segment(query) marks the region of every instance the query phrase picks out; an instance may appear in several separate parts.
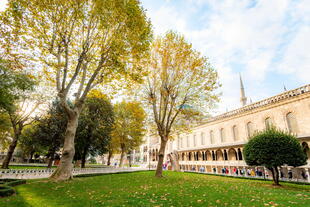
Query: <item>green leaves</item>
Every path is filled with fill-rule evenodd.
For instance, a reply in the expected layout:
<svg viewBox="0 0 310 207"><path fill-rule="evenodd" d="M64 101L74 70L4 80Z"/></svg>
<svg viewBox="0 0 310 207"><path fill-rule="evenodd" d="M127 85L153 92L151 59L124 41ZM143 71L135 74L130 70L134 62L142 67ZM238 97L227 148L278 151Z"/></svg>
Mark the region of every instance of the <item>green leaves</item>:
<svg viewBox="0 0 310 207"><path fill-rule="evenodd" d="M256 134L250 140L245 146L243 151L246 163L249 165L258 165L265 166L269 168L281 166L285 164L296 167L306 164L307 157L302 150L302 148L295 136L286 132L277 129L272 127Z"/></svg>
<svg viewBox="0 0 310 207"><path fill-rule="evenodd" d="M135 149L141 145L143 141L144 132L145 132L144 123L146 116L146 114L140 103L136 102L128 102L122 101L124 102L119 103L114 106L115 116L115 121L114 128L112 134L112 142L117 143L117 148L123 148L124 153Z"/></svg>
<svg viewBox="0 0 310 207"><path fill-rule="evenodd" d="M107 146L111 139L111 133L114 122L114 114L112 105L107 97L103 94L96 90L92 90L86 100L85 105L79 119L79 122L76 134L75 145L76 152L75 157L76 160L88 158L87 157L89 154L93 156L102 154L107 151Z"/></svg>
<svg viewBox="0 0 310 207"><path fill-rule="evenodd" d="M33 89L35 82L29 75L22 73L17 72L10 68L8 68L8 64L6 64L6 62L0 58L0 111L3 110L9 111L13 109L15 102L21 97L25 95L25 92L33 90Z"/></svg>

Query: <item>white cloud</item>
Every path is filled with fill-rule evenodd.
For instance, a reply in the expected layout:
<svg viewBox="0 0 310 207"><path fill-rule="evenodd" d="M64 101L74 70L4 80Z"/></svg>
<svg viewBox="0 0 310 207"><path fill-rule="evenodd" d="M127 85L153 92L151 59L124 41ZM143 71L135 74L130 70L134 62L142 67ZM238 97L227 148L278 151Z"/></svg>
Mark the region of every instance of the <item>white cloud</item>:
<svg viewBox="0 0 310 207"><path fill-rule="evenodd" d="M293 39L288 45L288 46L285 51L284 56L278 68L279 72L297 76L300 80L306 83L309 83L310 75L310 52L309 54L310 42L309 38L310 36L310 27L304 26L298 30L298 31L296 35Z"/></svg>
<svg viewBox="0 0 310 207"><path fill-rule="evenodd" d="M147 8L155 29L156 34L160 34L169 29L173 29L183 33L188 40L193 43L194 47L210 58L211 63L218 69L223 94L220 105L220 111L235 108L239 106L239 84L238 73L241 72L244 80L246 89L250 88L253 92L251 96L252 100L258 100L274 94L269 94L269 88L264 87L267 75L272 72L281 73L288 73L297 77L300 82L310 82L310 77L303 75L309 70L309 54L306 50L309 46L310 39L309 28L310 5L308 0L301 1L285 0L259 0L255 1L249 0L228 0L222 1L200 0L186 0L181 2L186 5L186 10L178 8L179 5L166 4L158 8ZM200 19L194 18L200 8ZM202 7L206 7L206 11L201 13ZM193 25L197 26L193 29Z"/></svg>

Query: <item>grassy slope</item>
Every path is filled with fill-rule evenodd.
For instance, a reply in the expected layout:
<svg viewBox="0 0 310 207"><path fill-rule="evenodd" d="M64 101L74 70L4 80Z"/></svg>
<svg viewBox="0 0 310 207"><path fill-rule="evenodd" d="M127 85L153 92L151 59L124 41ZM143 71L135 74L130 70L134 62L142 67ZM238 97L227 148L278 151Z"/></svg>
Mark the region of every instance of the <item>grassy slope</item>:
<svg viewBox="0 0 310 207"><path fill-rule="evenodd" d="M136 172L138 173L119 174L115 174L84 178L76 178L72 181L61 183L53 183L46 180L37 180L29 181L27 184L16 187L18 193L14 196L0 199L0 206L36 206L40 207L47 206L62 206L66 207L70 206L74 207L85 206L265 206L310 206L310 186L291 184L284 183L282 187L273 187L270 181L257 181L216 176L184 173L165 172L165 178L161 179L154 178L154 172Z"/></svg>

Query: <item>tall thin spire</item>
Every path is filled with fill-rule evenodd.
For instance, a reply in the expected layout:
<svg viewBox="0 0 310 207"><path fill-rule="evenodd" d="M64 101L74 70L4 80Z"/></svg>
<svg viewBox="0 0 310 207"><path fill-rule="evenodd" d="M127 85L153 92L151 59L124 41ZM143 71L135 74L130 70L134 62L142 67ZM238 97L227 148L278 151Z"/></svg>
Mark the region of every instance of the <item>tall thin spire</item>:
<svg viewBox="0 0 310 207"><path fill-rule="evenodd" d="M245 95L245 92L241 76L241 74L239 74L240 80L240 101L243 107L244 106L245 106L247 102L247 99Z"/></svg>

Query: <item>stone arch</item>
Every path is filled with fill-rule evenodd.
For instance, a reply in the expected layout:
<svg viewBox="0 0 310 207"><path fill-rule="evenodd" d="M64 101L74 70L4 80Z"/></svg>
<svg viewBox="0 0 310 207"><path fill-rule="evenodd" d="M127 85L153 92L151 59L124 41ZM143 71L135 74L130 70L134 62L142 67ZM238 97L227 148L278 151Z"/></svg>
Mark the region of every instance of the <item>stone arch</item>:
<svg viewBox="0 0 310 207"><path fill-rule="evenodd" d="M238 159L236 150L232 148L231 147L228 151L228 156L229 160L237 160Z"/></svg>
<svg viewBox="0 0 310 207"><path fill-rule="evenodd" d="M224 160L228 160L228 155L226 149L224 149L223 154L223 156Z"/></svg>
<svg viewBox="0 0 310 207"><path fill-rule="evenodd" d="M205 157L205 152L203 151L201 152L202 156L202 160L205 161L206 160Z"/></svg>
<svg viewBox="0 0 310 207"><path fill-rule="evenodd" d="M298 126L295 114L292 112L288 112L286 115L286 119L289 132L294 133L298 133Z"/></svg>
<svg viewBox="0 0 310 207"><path fill-rule="evenodd" d="M192 153L190 151L188 154L188 161L191 161L192 157Z"/></svg>
<svg viewBox="0 0 310 207"><path fill-rule="evenodd" d="M212 159L213 161L217 160L216 157L216 155L214 151L212 149Z"/></svg>
<svg viewBox="0 0 310 207"><path fill-rule="evenodd" d="M253 123L249 121L249 123L248 121L246 125L248 138L251 138L249 137L253 136L254 132L254 124Z"/></svg>
<svg viewBox="0 0 310 207"><path fill-rule="evenodd" d="M202 156L202 152L198 151L197 154L197 160L200 161L201 161L203 157Z"/></svg>
<svg viewBox="0 0 310 207"><path fill-rule="evenodd" d="M206 151L205 152L205 160L207 161L211 161L212 160L212 156L210 151L208 150Z"/></svg>
<svg viewBox="0 0 310 207"><path fill-rule="evenodd" d="M226 140L226 136L224 128L221 128L220 131L220 136L221 142L225 142Z"/></svg>
<svg viewBox="0 0 310 207"><path fill-rule="evenodd" d="M266 130L267 129L271 127L273 125L271 117L266 117L264 121L265 125Z"/></svg>
<svg viewBox="0 0 310 207"><path fill-rule="evenodd" d="M237 150L239 160L243 160L243 156L240 148L238 148L238 152Z"/></svg>
<svg viewBox="0 0 310 207"><path fill-rule="evenodd" d="M210 143L213 144L215 143L214 137L214 133L212 129L210 132Z"/></svg>
<svg viewBox="0 0 310 207"><path fill-rule="evenodd" d="M216 160L221 161L225 160L224 159L222 151L219 149L215 151L217 152L215 153L216 155Z"/></svg>
<svg viewBox="0 0 310 207"><path fill-rule="evenodd" d="M185 159L185 153L182 153L181 157L183 162Z"/></svg>
<svg viewBox="0 0 310 207"><path fill-rule="evenodd" d="M309 146L307 142L303 142L302 145L303 150L306 155L307 155L308 159L310 159L310 150Z"/></svg>
<svg viewBox="0 0 310 207"><path fill-rule="evenodd" d="M240 139L237 126L235 125L233 125L232 130L233 137L234 141L240 140Z"/></svg>

